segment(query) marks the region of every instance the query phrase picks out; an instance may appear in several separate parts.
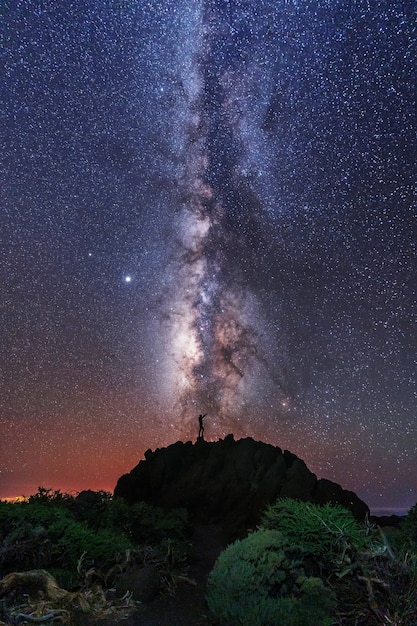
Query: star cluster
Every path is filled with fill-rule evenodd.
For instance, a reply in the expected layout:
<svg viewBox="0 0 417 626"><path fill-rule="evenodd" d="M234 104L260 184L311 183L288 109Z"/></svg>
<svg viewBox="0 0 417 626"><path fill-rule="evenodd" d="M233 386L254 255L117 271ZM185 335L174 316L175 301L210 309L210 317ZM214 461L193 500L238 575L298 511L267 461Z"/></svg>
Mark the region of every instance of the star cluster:
<svg viewBox="0 0 417 626"><path fill-rule="evenodd" d="M4 44L0 115L2 129L0 247L2 321L0 423L0 497L35 491L38 485L64 489L113 488L118 476L131 468L148 448L197 437L197 414L206 413L206 438L215 439L229 433L261 439L297 453L313 471L357 492L373 508L407 509L416 502L417 438L417 210L415 194L416 132L416 9L412 1L359 0L355 3L336 0L105 0L101 1L3 0L0 21Z"/></svg>

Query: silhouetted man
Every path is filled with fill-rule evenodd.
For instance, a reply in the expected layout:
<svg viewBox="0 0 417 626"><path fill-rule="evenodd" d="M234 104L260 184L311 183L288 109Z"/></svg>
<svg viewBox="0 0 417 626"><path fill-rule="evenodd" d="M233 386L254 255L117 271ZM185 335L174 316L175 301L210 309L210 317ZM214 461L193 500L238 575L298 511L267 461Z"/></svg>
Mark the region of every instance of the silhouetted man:
<svg viewBox="0 0 417 626"><path fill-rule="evenodd" d="M199 420L199 431L198 438L204 439L204 430L203 419L208 415L206 414L202 415L201 413L198 418Z"/></svg>

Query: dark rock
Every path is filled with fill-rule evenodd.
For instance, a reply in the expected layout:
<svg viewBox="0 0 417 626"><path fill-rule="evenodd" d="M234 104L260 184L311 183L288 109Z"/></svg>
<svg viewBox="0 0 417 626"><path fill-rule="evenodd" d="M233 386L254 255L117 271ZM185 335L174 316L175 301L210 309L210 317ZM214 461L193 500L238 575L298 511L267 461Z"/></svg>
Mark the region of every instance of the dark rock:
<svg viewBox="0 0 417 626"><path fill-rule="evenodd" d="M154 565L146 565L139 568L131 568L120 576L117 581L115 586L117 597L123 597L127 592L131 592L134 600L146 603L152 601L158 593L161 587L160 576L157 569Z"/></svg>
<svg viewBox="0 0 417 626"><path fill-rule="evenodd" d="M191 522L218 524L232 533L238 533L254 527L259 523L262 511L279 497L288 497L321 504L328 502L341 505L351 510L357 519L363 520L369 512L368 506L352 492L344 490L341 486L331 481L317 478L297 456L274 446L248 438L235 441L232 434L222 440L210 443L200 439L195 444L178 442L166 448L146 452L145 458L129 473L120 478L113 494L131 503L143 500L168 510L179 507L187 508Z"/></svg>
<svg viewBox="0 0 417 626"><path fill-rule="evenodd" d="M326 479L321 479L317 481L317 485L314 497L314 501L319 504L324 504L329 502L333 504L338 504L350 509L356 518L360 520L364 520L365 516L369 514L369 509L366 505L364 510L364 504L353 491L344 490L339 484Z"/></svg>
<svg viewBox="0 0 417 626"><path fill-rule="evenodd" d="M382 528L400 528L401 524L405 518L405 516L393 515L387 516L370 516L370 522Z"/></svg>

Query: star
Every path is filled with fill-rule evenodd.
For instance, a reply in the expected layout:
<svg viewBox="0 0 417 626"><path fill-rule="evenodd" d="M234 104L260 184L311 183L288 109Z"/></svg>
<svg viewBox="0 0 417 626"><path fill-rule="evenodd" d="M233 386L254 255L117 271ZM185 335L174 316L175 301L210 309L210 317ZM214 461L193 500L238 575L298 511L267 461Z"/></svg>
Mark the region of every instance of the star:
<svg viewBox="0 0 417 626"><path fill-rule="evenodd" d="M55 488L113 488L119 474L132 469L146 449L194 438L197 413L212 415L211 436L255 437L300 455L313 471L358 493L367 503L403 509L417 501L416 417L417 221L414 194L416 152L415 75L416 60L413 3L400 0L367 2L258 0L74 3L5 1L0 27L5 43L5 70L0 93L1 156L0 271L2 393L0 397L0 496L34 492L39 484ZM32 455L30 441L41 441L41 455Z"/></svg>

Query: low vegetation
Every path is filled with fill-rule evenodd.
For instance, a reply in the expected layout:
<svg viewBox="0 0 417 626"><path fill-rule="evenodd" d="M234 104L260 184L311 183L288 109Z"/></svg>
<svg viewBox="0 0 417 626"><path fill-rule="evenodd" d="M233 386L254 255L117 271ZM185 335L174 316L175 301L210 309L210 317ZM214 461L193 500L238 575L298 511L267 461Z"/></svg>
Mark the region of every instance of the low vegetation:
<svg viewBox="0 0 417 626"><path fill-rule="evenodd" d="M213 618L219 626L311 626L417 626L417 505L413 507L398 529L388 536L376 526L356 521L349 510L328 504L320 506L283 498L267 508L262 516L260 526L246 537L229 545L219 556L207 582L206 597ZM172 593L175 587L175 576L182 579L190 549L187 539L190 530L185 510L179 509L167 514L160 509L143 502L131 506L105 492L83 491L75 497L40 487L37 493L19 503L0 502L0 626L31 621L58 621L75 624L74 615L81 612L92 617L94 623L104 616L119 624L136 606L130 594L117 598L108 591L132 565L139 568L150 564L158 570L166 590Z"/></svg>
<svg viewBox="0 0 417 626"><path fill-rule="evenodd" d="M47 588L52 604L60 599L59 610L66 611L69 600L79 608L103 610L108 605L103 590L111 586L119 575L132 564L153 563L161 569L161 577L169 584L169 568L185 559L189 548L187 541L187 518L185 510L179 509L166 514L162 510L143 502L130 506L106 492L85 491L74 497L57 491L39 488L38 492L20 503L0 502L0 596L0 600L10 594L13 587L13 596L16 602L28 586L31 593L35 580L41 587L34 592L34 597L44 596ZM13 623L13 614L4 609L8 602L0 603L0 620L6 616Z"/></svg>
<svg viewBox="0 0 417 626"><path fill-rule="evenodd" d="M335 605L335 596L331 589L325 586L320 578L306 575L303 565L302 551L292 547L287 537L277 530L260 529L243 540L237 541L228 547L219 557L214 568L209 577L207 588L207 601L211 611L222 624L253 626L275 626L282 623L291 626L331 625L330 612Z"/></svg>
<svg viewBox="0 0 417 626"><path fill-rule="evenodd" d="M265 511L259 528L245 539L230 545L219 557L209 577L207 587L207 603L221 625L234 626L273 626L278 623L297 626L312 624L319 626L341 625L370 626L417 626L417 534L416 530L417 507L412 508L391 546L382 530L369 524L359 524L347 509L329 504L321 506L282 498Z"/></svg>

